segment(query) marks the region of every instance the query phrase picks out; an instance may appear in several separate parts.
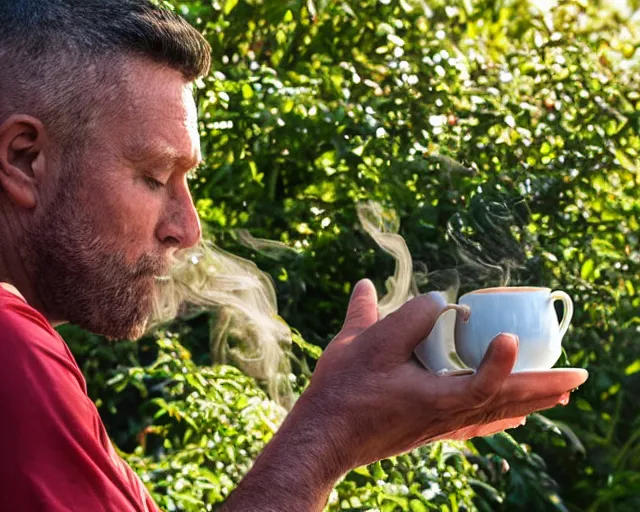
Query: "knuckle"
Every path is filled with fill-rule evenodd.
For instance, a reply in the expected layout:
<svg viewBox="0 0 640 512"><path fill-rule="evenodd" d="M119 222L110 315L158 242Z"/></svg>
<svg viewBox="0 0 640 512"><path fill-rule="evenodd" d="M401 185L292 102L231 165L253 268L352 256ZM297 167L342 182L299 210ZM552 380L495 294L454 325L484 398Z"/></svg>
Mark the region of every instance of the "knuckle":
<svg viewBox="0 0 640 512"><path fill-rule="evenodd" d="M408 304L408 306L410 305L412 309L421 314L429 316L436 316L442 308L442 304L438 303L434 297L428 294L424 295L420 295L411 300Z"/></svg>
<svg viewBox="0 0 640 512"><path fill-rule="evenodd" d="M434 298L428 295L418 295L407 302L386 317L387 323L403 325L407 318L412 318L416 315L436 315L439 309L439 306Z"/></svg>

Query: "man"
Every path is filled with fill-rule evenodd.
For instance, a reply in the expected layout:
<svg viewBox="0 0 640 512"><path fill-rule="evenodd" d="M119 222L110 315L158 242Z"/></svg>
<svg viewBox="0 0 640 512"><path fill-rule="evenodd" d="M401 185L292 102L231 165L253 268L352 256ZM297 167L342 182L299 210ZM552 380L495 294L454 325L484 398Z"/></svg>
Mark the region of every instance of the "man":
<svg viewBox="0 0 640 512"><path fill-rule="evenodd" d="M142 0L6 0L0 3L0 278L0 409L3 415L0 424L0 509L10 511L148 511L157 510L142 483L115 453L71 353L52 327L67 321L114 339L139 337L145 329L159 278L167 274L174 253L192 246L200 239L200 227L185 177L201 160L192 82L209 70L209 48L201 36L181 19ZM373 284L364 280L355 287L343 328L321 357L311 384L240 486L222 507L227 511L321 511L335 482L351 468L406 451L435 439L464 439L518 426L529 413L567 402L569 391L586 381L586 374L550 377L532 387L519 375L510 375L517 356L517 339L501 334L494 341L480 369L473 375L437 377L413 362L412 350L430 332L441 307L429 296L418 297L379 322Z"/></svg>

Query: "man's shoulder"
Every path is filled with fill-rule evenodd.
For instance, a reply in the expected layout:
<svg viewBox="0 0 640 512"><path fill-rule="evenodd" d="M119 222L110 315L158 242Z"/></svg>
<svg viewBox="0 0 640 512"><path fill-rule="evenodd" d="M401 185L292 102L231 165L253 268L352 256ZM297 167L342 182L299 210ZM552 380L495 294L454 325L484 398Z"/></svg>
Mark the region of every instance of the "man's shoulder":
<svg viewBox="0 0 640 512"><path fill-rule="evenodd" d="M84 380L72 354L64 341L42 315L20 298L0 288L0 350L3 354L1 366L7 366L27 368L32 367L42 369L56 367L71 373L82 389L86 389Z"/></svg>
<svg viewBox="0 0 640 512"><path fill-rule="evenodd" d="M58 335L43 316L22 299L0 288L0 346L1 350L22 349L28 349L44 341L49 348L54 348L59 345Z"/></svg>
<svg viewBox="0 0 640 512"><path fill-rule="evenodd" d="M17 335L25 334L25 329L29 331L35 331L41 334L46 334L55 337L55 333L44 317L36 310L29 305L22 299L5 290L0 287L0 340L12 334Z"/></svg>

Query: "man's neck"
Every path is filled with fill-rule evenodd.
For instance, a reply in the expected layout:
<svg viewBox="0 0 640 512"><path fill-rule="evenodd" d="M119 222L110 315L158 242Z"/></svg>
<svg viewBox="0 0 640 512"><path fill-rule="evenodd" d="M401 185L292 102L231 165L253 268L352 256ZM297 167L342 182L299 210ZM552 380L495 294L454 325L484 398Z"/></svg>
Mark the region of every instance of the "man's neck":
<svg viewBox="0 0 640 512"><path fill-rule="evenodd" d="M15 211L9 211L9 201L3 201L0 188L0 236L0 281L2 288L19 297L39 312L54 326L64 323L53 317L39 296L35 285L36 279L33 272L28 267L28 250L21 235L26 227L20 220Z"/></svg>
<svg viewBox="0 0 640 512"><path fill-rule="evenodd" d="M24 220L18 211L13 208L13 204L9 198L2 194L2 189L0 188L0 230L0 283L4 289L16 295L32 305L31 284L28 277L25 259L20 248L25 246L21 235L25 227Z"/></svg>
<svg viewBox="0 0 640 512"><path fill-rule="evenodd" d="M8 251L8 249L14 248L19 245L5 233L1 233L2 239L7 250L0 253L0 282L4 289L20 297L31 305L35 305L35 297L32 297L32 290L24 266L23 257L15 252Z"/></svg>
<svg viewBox="0 0 640 512"><path fill-rule="evenodd" d="M0 223L4 222L4 229L0 230L0 281L2 288L19 297L48 318L39 301L26 267L25 254L19 249L25 247L19 235L15 225L10 223L5 211L0 208Z"/></svg>

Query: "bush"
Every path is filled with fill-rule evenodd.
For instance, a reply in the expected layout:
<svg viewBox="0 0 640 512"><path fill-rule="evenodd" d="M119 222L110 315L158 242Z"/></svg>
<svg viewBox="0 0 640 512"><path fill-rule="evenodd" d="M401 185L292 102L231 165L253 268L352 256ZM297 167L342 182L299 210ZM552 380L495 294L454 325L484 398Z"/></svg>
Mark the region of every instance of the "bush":
<svg viewBox="0 0 640 512"><path fill-rule="evenodd" d="M381 291L395 264L360 228L356 205L372 199L397 213L401 233L418 265L421 291L458 281L461 290L503 282L564 288L574 299L577 311L566 341L566 365L588 368L592 376L567 407L534 417L524 429L461 445L437 445L351 473L338 487L329 509L366 510L629 510L640 505L640 413L635 394L640 382L640 354L637 343L640 299L636 290L640 261L638 242L640 203L637 193L640 140L639 58L632 23L583 1L562 1L551 12L537 13L527 1L423 2L408 0L362 0L358 2L227 0L223 2L172 2L172 6L201 30L213 45L214 69L198 86L205 165L191 185L209 235L224 247L252 259L272 275L278 290L281 315L311 343L324 347L340 327L351 287L359 277L372 277ZM88 374L88 383L115 441L132 454L129 459L168 510L197 510L221 500L233 487L271 433L281 412L252 381L230 367L208 368L210 316L204 315L170 328L177 335L160 337L159 350L153 340L108 349L100 339L67 329L66 335ZM293 248L285 254L247 249L238 234L241 229ZM314 359L296 345L293 353L312 368ZM170 356L184 353L181 343L190 349L193 359ZM294 377L304 387L304 372L297 368Z"/></svg>

